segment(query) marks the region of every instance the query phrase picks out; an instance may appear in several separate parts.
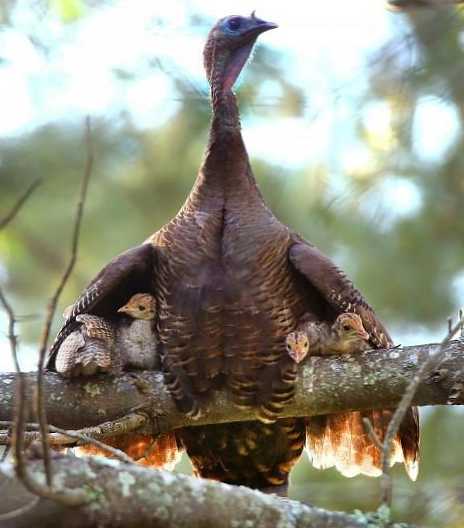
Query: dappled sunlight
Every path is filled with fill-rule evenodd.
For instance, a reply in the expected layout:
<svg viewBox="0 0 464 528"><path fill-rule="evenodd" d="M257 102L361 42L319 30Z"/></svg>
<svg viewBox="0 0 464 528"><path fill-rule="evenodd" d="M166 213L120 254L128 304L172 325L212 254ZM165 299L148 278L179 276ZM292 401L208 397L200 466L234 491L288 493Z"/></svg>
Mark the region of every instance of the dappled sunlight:
<svg viewBox="0 0 464 528"><path fill-rule="evenodd" d="M392 177L390 176L373 186L368 192L364 194L360 201L360 212L370 221L376 220L383 229L390 229L398 221L405 218L410 218L417 215L423 203L421 196L420 188L412 182L404 178Z"/></svg>
<svg viewBox="0 0 464 528"><path fill-rule="evenodd" d="M388 102L378 102L369 104L363 109L363 119L366 131L365 135L367 144L374 150L378 150L388 152L394 149L397 144L392 124L392 117L393 110Z"/></svg>
<svg viewBox="0 0 464 528"><path fill-rule="evenodd" d="M458 136L461 132L461 125L459 118L458 112L455 106L439 99L425 97L419 99L415 113L413 125L413 141L414 151L420 159L429 162L439 162L445 154L448 149L456 142Z"/></svg>

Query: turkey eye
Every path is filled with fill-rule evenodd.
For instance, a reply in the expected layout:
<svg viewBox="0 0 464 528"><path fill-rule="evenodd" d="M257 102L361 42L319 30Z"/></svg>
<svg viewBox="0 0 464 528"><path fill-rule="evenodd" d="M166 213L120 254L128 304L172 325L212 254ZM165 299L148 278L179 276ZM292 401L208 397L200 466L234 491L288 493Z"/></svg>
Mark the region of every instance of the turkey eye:
<svg viewBox="0 0 464 528"><path fill-rule="evenodd" d="M235 18L231 18L228 22L227 25L229 29L234 31L238 29L239 29L240 25L241 25L241 21L239 17L233 17Z"/></svg>
<svg viewBox="0 0 464 528"><path fill-rule="evenodd" d="M140 311L144 311L145 309L146 308L142 305L139 305L138 308Z"/></svg>

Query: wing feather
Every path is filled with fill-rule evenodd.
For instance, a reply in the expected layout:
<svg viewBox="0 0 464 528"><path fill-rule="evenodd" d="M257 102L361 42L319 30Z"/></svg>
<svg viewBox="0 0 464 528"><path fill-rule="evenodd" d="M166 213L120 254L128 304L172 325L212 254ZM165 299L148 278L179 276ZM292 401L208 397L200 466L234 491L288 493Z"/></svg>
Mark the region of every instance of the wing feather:
<svg viewBox="0 0 464 528"><path fill-rule="evenodd" d="M375 348L389 348L393 342L388 332L376 316L373 310L349 278L325 255L315 247L304 241L300 241L291 246L289 253L289 260L301 274L323 295L326 300L338 313L349 312L355 312L361 317L364 327L370 335L370 340Z"/></svg>
<svg viewBox="0 0 464 528"><path fill-rule="evenodd" d="M46 364L47 368L54 369L56 354L61 344L79 325L77 317L82 314L91 314L106 317L114 315L116 309L124 304L133 294L143 291L150 292L153 288L153 282L157 253L155 246L149 243L144 244L128 250L116 257L107 264L89 284L67 313L69 313L53 344L50 349Z"/></svg>
<svg viewBox="0 0 464 528"><path fill-rule="evenodd" d="M344 475L350 477L361 473L371 476L378 476L381 472L381 454L364 429L362 418L368 417L379 439L382 441L392 415L392 410L375 410L362 413L354 412L308 418L307 423L307 450L314 466L321 469L334 466ZM388 332L360 292L346 275L326 256L314 246L295 236L295 243L289 248L289 259L298 272L303 275L312 286L318 290L336 313L355 312L361 317L364 327L369 334L371 344L376 348L387 348L392 346L393 342ZM404 462L406 470L412 480L416 479L418 470L419 452L419 421L417 408L412 407L408 411L393 444L391 463Z"/></svg>

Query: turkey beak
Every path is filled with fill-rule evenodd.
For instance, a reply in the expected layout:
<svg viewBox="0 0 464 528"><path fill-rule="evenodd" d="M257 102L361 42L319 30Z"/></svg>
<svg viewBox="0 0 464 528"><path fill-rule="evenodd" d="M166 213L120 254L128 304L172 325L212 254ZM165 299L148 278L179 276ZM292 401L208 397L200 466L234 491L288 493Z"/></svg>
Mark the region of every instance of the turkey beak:
<svg viewBox="0 0 464 528"><path fill-rule="evenodd" d="M222 90L226 93L231 89L249 57L256 39L261 33L278 27L276 24L262 20L254 16L254 12L253 12L248 25L241 34L243 44L234 50L226 67L222 84Z"/></svg>
<svg viewBox="0 0 464 528"><path fill-rule="evenodd" d="M260 19L255 16L253 11L251 18L251 23L249 27L244 31L243 35L248 36L255 39L262 33L279 27L277 24Z"/></svg>
<svg viewBox="0 0 464 528"><path fill-rule="evenodd" d="M290 357L294 362L298 364L299 363L306 357L307 353L307 351L302 344L298 343L293 343L293 345L288 347L288 353Z"/></svg>
<svg viewBox="0 0 464 528"><path fill-rule="evenodd" d="M356 330L356 334L362 339L368 341L370 336L369 335L364 328L363 328Z"/></svg>

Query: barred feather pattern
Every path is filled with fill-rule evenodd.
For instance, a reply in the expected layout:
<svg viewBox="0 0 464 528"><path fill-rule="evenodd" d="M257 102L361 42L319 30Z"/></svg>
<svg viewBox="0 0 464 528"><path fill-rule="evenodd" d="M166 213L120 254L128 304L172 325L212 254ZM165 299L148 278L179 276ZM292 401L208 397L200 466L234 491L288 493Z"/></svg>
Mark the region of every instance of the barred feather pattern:
<svg viewBox="0 0 464 528"><path fill-rule="evenodd" d="M160 256L154 279L158 308L157 334L159 338L162 363L168 388L180 409L191 416L196 416L199 411L199 399L210 391L223 366L223 289L220 259L220 236L223 214L220 196L215 199L208 193L203 194L202 186L193 190L190 197L176 218L149 239L156 246ZM214 204L209 208L204 206L205 202Z"/></svg>
<svg viewBox="0 0 464 528"><path fill-rule="evenodd" d="M160 338L162 362L168 387L181 410L195 417L200 412L201 402L217 384L226 382L238 407L259 408L259 419L268 422L275 421L282 406L293 397L295 382L288 382L282 373L289 361L285 354L285 337L295 326L308 305L299 291L298 278L288 263L289 231L272 214L263 203L254 183L246 157L235 155L244 147L240 136L231 136L229 146L235 147L223 151L218 145L212 145L189 198L177 217L148 240L157 247L158 256L154 287L159 313L157 331ZM219 177L211 173L210 166L213 162L224 167Z"/></svg>
<svg viewBox="0 0 464 528"><path fill-rule="evenodd" d="M117 309L126 303L133 294L140 292L150 292L151 276L155 264L156 252L151 244L143 244L128 250L111 260L97 275L85 289L81 295L71 307L64 323L57 335L49 351L45 366L52 370L56 368L56 356L64 340L81 325L76 317L87 314L104 318L110 321L114 318Z"/></svg>
<svg viewBox="0 0 464 528"><path fill-rule="evenodd" d="M192 192L176 217L127 257L121 256L100 273L80 300L64 330L71 328L78 313L85 311L103 316L109 314L135 291L145 291L155 295L158 308L156 331L159 341L162 366L167 384L179 409L193 417L198 416L203 401L210 397L217 386L227 386L237 406L256 409L260 421L184 429L178 432L198 475L256 487L285 485L291 468L298 458L304 443L305 424L303 419L277 420L279 411L293 398L296 370L285 350L285 336L296 329L303 314L309 313L314 320L332 323L340 312L352 310L359 314L376 347L389 340L388 334L359 294L333 264L313 247L311 256L301 250L302 241L275 218L265 204L252 173L241 135L238 110L233 92L221 93L224 67L238 47L234 44L229 49L219 21L210 34L204 55L212 90L213 115L207 151Z"/></svg>
<svg viewBox="0 0 464 528"><path fill-rule="evenodd" d="M381 455L366 431L362 419L368 418L379 438L383 439L392 415L392 410L344 413L307 419L307 446L310 458L315 467L322 468L334 466L345 476L353 476L361 473L374 477L381 473ZM324 294L327 301L338 313L353 312L359 315L368 334L370 343L373 348L387 348L393 345L389 334L365 300L349 279L324 255L317 248L295 236L295 244L291 247L289 257L296 269ZM409 408L394 442L391 463L404 462L407 473L413 481L417 477L419 457L419 420L417 408Z"/></svg>
<svg viewBox="0 0 464 528"><path fill-rule="evenodd" d="M286 487L289 472L300 456L305 444L305 431L304 420L284 419L272 424L266 424L259 422L240 422L227 424L227 427L205 426L181 429L178 433L179 440L184 446L192 462L195 472L199 476L233 484L245 485L253 488Z"/></svg>
<svg viewBox="0 0 464 528"><path fill-rule="evenodd" d="M288 332L294 330L303 313L311 309L321 318L327 310L320 294L305 285L288 262L288 250L291 240L289 230L276 219L263 203L251 173L241 137L234 132L228 138L228 149L223 148L215 135L212 140L192 193L177 217L148 240L156 247L158 256L153 288L156 293L159 314L157 324L163 368L168 386L179 408L194 417L201 413L201 405L215 387L226 384L237 406L258 409L259 422L242 425L228 424L181 430L177 433L191 458L196 473L204 477L259 487L285 485L291 468L299 458L304 444L304 422L300 419L276 422L280 409L294 396L296 367L285 353L285 338ZM257 452L261 468L254 465ZM307 298L307 291L314 293Z"/></svg>
<svg viewBox="0 0 464 528"><path fill-rule="evenodd" d="M82 314L76 317L76 322L80 326L68 335L61 344L57 354L55 363L57 372L66 377L78 375L81 372L86 373L93 373L99 370L109 372L116 373L120 370L121 366L119 359L114 350L115 346L115 335L113 327L108 321L100 317L86 314Z"/></svg>

